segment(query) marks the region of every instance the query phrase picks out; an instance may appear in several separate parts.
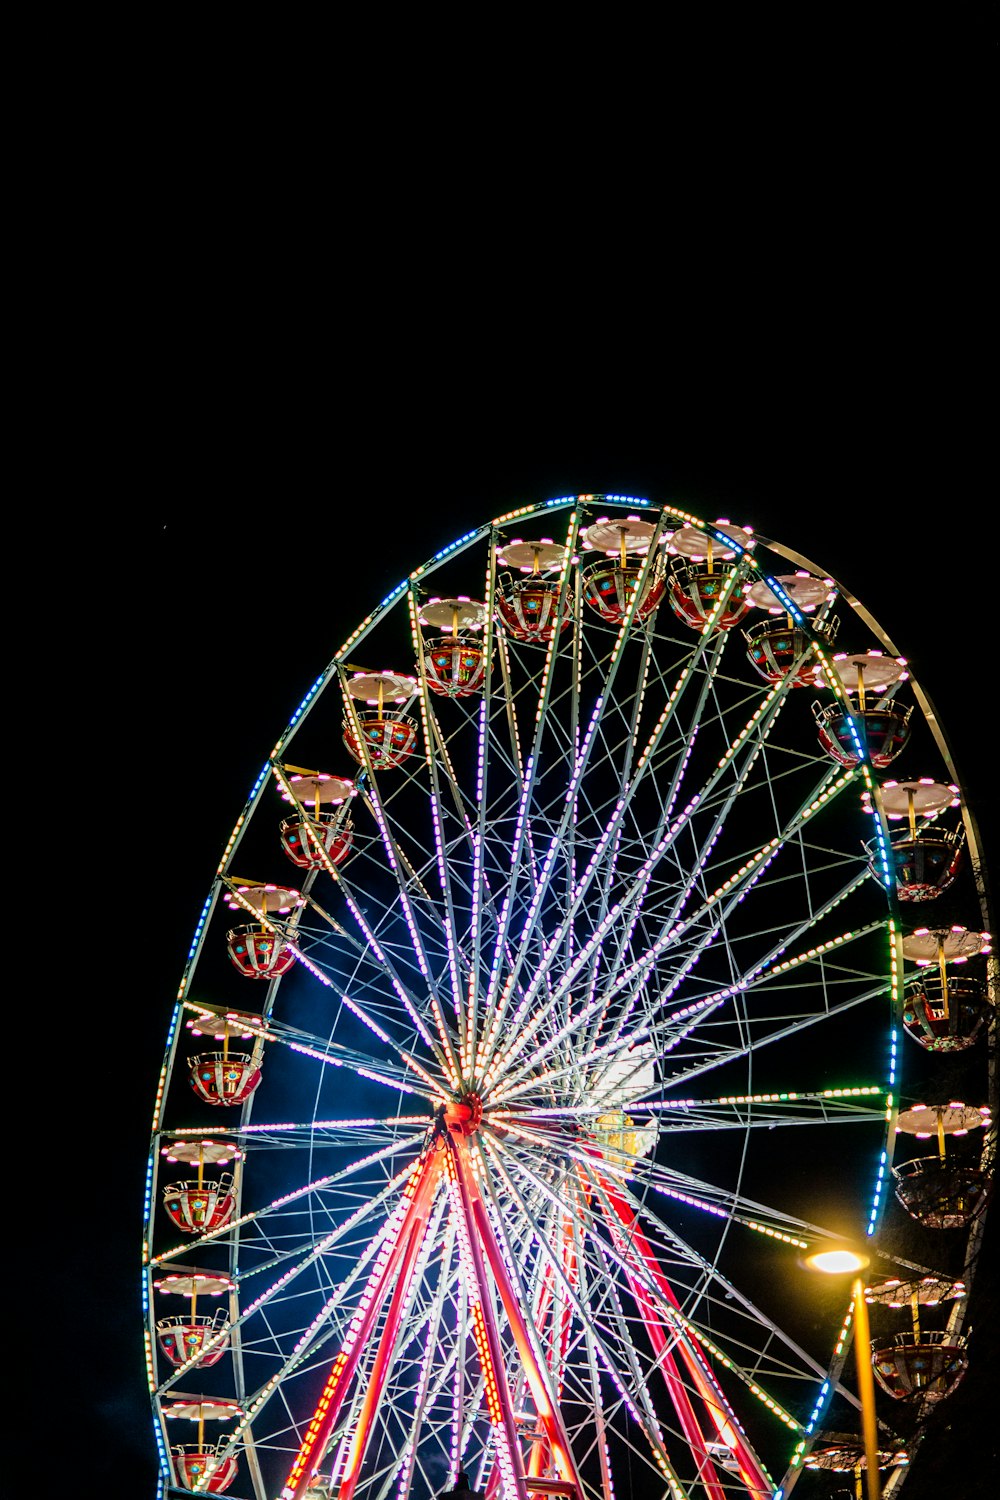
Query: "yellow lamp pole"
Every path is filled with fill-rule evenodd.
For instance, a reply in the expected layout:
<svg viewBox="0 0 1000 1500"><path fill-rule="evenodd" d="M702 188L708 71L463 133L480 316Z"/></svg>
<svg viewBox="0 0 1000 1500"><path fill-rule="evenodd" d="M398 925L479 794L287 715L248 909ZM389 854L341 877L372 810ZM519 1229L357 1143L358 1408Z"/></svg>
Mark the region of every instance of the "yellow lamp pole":
<svg viewBox="0 0 1000 1500"><path fill-rule="evenodd" d="M855 1330L854 1334L856 1365L862 1416L862 1431L865 1451L867 1500L881 1500L877 1428L874 1381L870 1353L870 1327L861 1274L855 1274L852 1283L852 1292ZM842 1249L821 1252L806 1256L804 1262L808 1268L829 1274L841 1275L851 1272L860 1273L868 1264L868 1257L862 1253Z"/></svg>

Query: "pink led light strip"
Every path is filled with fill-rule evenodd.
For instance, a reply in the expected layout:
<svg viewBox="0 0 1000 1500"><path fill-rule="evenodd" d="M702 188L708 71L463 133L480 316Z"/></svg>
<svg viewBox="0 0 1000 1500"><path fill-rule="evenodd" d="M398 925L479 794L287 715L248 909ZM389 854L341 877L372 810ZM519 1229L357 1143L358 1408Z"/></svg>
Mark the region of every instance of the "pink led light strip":
<svg viewBox="0 0 1000 1500"><path fill-rule="evenodd" d="M396 1297L407 1286L426 1223L429 1205L440 1174L440 1156L432 1149L416 1165L396 1212L399 1222L387 1239L363 1293L343 1345L334 1362L324 1390L281 1495L281 1500L298 1500L311 1478L314 1458L320 1462L328 1442L359 1360L390 1286L401 1268L387 1322L396 1316L396 1329L403 1304Z"/></svg>

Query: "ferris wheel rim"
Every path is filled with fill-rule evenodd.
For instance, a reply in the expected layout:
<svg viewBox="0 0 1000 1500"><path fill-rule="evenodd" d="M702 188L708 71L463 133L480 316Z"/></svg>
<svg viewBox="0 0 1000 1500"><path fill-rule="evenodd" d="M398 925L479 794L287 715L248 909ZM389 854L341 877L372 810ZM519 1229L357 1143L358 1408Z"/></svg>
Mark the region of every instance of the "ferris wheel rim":
<svg viewBox="0 0 1000 1500"><path fill-rule="evenodd" d="M416 570L384 599L378 607L347 640L335 656L325 671L313 686L283 732L251 793L245 809L235 829L220 866L220 872L224 869L241 841L243 831L252 813L256 810L266 791L268 781L277 775L284 755L298 733L303 729L312 708L329 686L334 685L349 669L348 659L360 655L359 650L378 627L407 596L412 600L415 596L415 587L422 578L477 544L495 535L497 524L495 520L460 538L449 547L445 548L421 568ZM430 873L441 866L441 856L428 847L422 850L423 865L414 865L410 857L411 850L405 848L399 835L392 831L386 831L387 824L391 824L391 816L380 802L378 787L379 776L384 772L376 765L369 763L362 766L361 780L364 784L357 802L367 802L369 809L377 808L375 820L378 824L383 846L388 854L390 863L397 867L397 887L395 899L404 905L411 900L410 889L417 890L419 884L426 890ZM437 711L437 706L428 700L426 686L426 676L417 695L420 712L424 719L424 736L438 748L430 751L428 766L435 765L440 772L448 761L448 743L446 737L438 731L436 740L433 734L428 734L429 715L433 718ZM540 516L551 516L554 510L572 510L578 506L579 497L573 498L568 497L542 506L526 507L511 513L509 519L517 518L518 522L535 519ZM208 922L204 917L200 924L185 973L181 991L181 998L185 994L190 976L198 959ZM459 1040L449 1036L439 1027L440 1051L445 1055L452 1055L452 1060L459 1076L465 1077L465 1070L459 1063L458 1054ZM525 761L519 761L521 748L512 740L508 750L508 764L512 769L519 765L522 782L526 784L531 773L530 768L525 772ZM261 1014L266 1025L271 1014L281 981L280 976L268 983L267 997L262 1008ZM593 496L587 499L603 504L619 504L627 509L648 503L630 497ZM251 1102L247 1101L243 1108L240 1128L244 1129L251 1124ZM502 658L506 647L502 644L502 633L489 624L487 637L495 635L501 642L497 649L498 656ZM449 959L453 980L458 978L460 963L454 953L449 953ZM651 547L647 558L642 560L643 569L650 569L656 565L655 547ZM571 1214L575 1227L574 1232L581 1232L588 1221L585 1216ZM222 887L217 882L206 904L206 913L217 900ZM362 967L371 963L370 951L358 956L356 973L362 972ZM508 1053L514 1053L513 1058L504 1057L504 1062L517 1060L515 1049L521 1045L520 1038L515 1038L508 1047ZM540 825L546 827L554 820L555 814L547 811L540 821ZM302 890L305 895L316 879L317 873L302 882ZM339 878L339 885L345 890L351 890L350 878L345 874ZM786 685L778 696L782 705L789 696L791 689ZM647 1193L639 1201L643 1212L649 1217L652 1211L646 1206ZM554 1033L548 1044L554 1052L559 1038L558 1033ZM516 1088L523 1079L514 1073L509 1088ZM672 514L685 517L690 521L685 512L676 511L669 507L663 507L664 512L670 510ZM406 772L416 780L419 776L419 768L415 766ZM886 1139L891 1142L890 1127L891 1116L886 1118ZM488 670L502 673L504 664L500 661ZM172 1069L173 1051L165 1067L165 1077ZM478 1087L483 1080L477 1076L466 1081ZM552 837L554 843L565 820L564 816ZM322 1069L317 1078L317 1098L322 1085ZM658 1129L669 1133L673 1126L672 1121L668 1126L658 1125ZM832 771L826 779L831 785L838 779ZM429 1037L433 1034L428 1014L425 1018ZM740 1198L741 1173L735 1195L735 1200ZM706 655L711 650L711 641L706 641L704 648ZM374 1031L376 1024L374 1017L369 1017L368 1023ZM416 946L415 923L411 927L411 935ZM315 1143L310 1140L309 1152L311 1161ZM567 566L573 552L567 544ZM726 1234L734 1221L730 1213L726 1230ZM653 1296L653 1283L649 1282L647 1294ZM779 553L783 550L775 544L767 544ZM405 863L410 873L398 873ZM664 1118L670 1119L669 1108L662 1111ZM445 1265L445 1255L442 1247L441 1254L441 1266ZM619 818L616 829L624 825L624 818ZM758 857L753 851L747 851L751 860ZM820 761L819 752L813 752L817 765ZM615 1148L611 1147L611 1154L607 1159L613 1161ZM605 1246L601 1254L611 1254L609 1247ZM498 938L497 945L498 952L502 949L503 943ZM226 1228L223 1224L216 1233L222 1235ZM706 1109L704 1117L709 1120L712 1113ZM171 1258L168 1254L158 1257L160 1261ZM765 545L766 539L758 538L758 545ZM796 555L786 553L796 561L801 561ZM423 953L424 963L429 963L427 953ZM377 938L379 930L377 926L372 930ZM416 1137L410 1137L411 1144L416 1145ZM818 790L818 795L823 796L822 784ZM581 726L577 725L577 744ZM348 697L348 712L357 712L350 709L350 700ZM745 1144L749 1139L749 1128L746 1133ZM447 1258L449 1262L453 1251L449 1250ZM455 834L456 841L460 843L460 835ZM357 1223L365 1223L366 1219L360 1218ZM415 1249L413 1253L416 1257L420 1252ZM763 852L759 857L763 863L764 856ZM503 931L502 918L499 930ZM171 1043L172 1048L176 1043L174 1038ZM368 948L373 947L369 938ZM516 1125L504 1128L516 1129ZM650 515L655 512L651 506ZM321 1039L317 1038L316 1042L321 1044ZM457 946L453 940L451 946ZM642 1288L641 1278L638 1284ZM359 1012L364 1007L358 1006ZM542 906L539 900L538 909Z"/></svg>

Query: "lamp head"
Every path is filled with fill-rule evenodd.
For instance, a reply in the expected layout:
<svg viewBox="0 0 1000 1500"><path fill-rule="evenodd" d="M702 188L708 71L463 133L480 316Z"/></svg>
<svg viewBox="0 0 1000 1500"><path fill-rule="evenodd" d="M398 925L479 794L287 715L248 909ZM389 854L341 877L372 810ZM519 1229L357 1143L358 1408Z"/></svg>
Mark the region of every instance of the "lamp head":
<svg viewBox="0 0 1000 1500"><path fill-rule="evenodd" d="M871 1263L868 1255L847 1246L833 1249L818 1250L810 1253L803 1258L803 1264L809 1269L832 1275L855 1273L864 1269Z"/></svg>

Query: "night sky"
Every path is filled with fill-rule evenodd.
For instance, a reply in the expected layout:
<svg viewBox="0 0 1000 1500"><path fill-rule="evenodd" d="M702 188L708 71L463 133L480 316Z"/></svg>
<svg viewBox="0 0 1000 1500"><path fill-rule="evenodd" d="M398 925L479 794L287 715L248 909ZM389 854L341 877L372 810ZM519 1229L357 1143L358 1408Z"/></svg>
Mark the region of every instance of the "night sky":
<svg viewBox="0 0 1000 1500"><path fill-rule="evenodd" d="M406 383L397 377L390 393L364 383L345 408L326 407L303 385L213 411L208 375L133 435L135 506L81 527L92 561L67 596L87 600L90 650L73 707L101 773L85 787L75 865L97 839L107 893L90 920L110 945L107 962L62 977L89 1017L82 1035L63 1034L67 1085L85 1123L66 1150L59 1234L81 1248L45 1288L61 1343L39 1357L39 1380L80 1391L66 1420L83 1473L79 1493L142 1500L154 1493L154 1449L144 1385L138 1288L143 1180L153 1093L169 1014L192 931L220 852L265 755L310 684L354 625L403 575L457 535L516 505L583 491L632 494L742 523L797 549L853 591L893 637L937 707L996 869L997 837L989 715L995 690L993 596L984 554L999 541L980 431L982 409L974 383L925 385L912 371L900 388L898 357L886 373L839 350L843 384L816 384L817 357L773 384L749 364L717 375L707 362L690 384L657 377L624 390L612 364L603 364L580 402L549 398L540 372L473 400L429 402L407 415ZM944 1466L989 1438L982 1428L996 1345L996 1264L982 1274L971 1372L946 1409L903 1493L911 1500L931 1495ZM304 556L322 579L318 589L305 585ZM839 649L864 649L872 642L842 638Z"/></svg>

